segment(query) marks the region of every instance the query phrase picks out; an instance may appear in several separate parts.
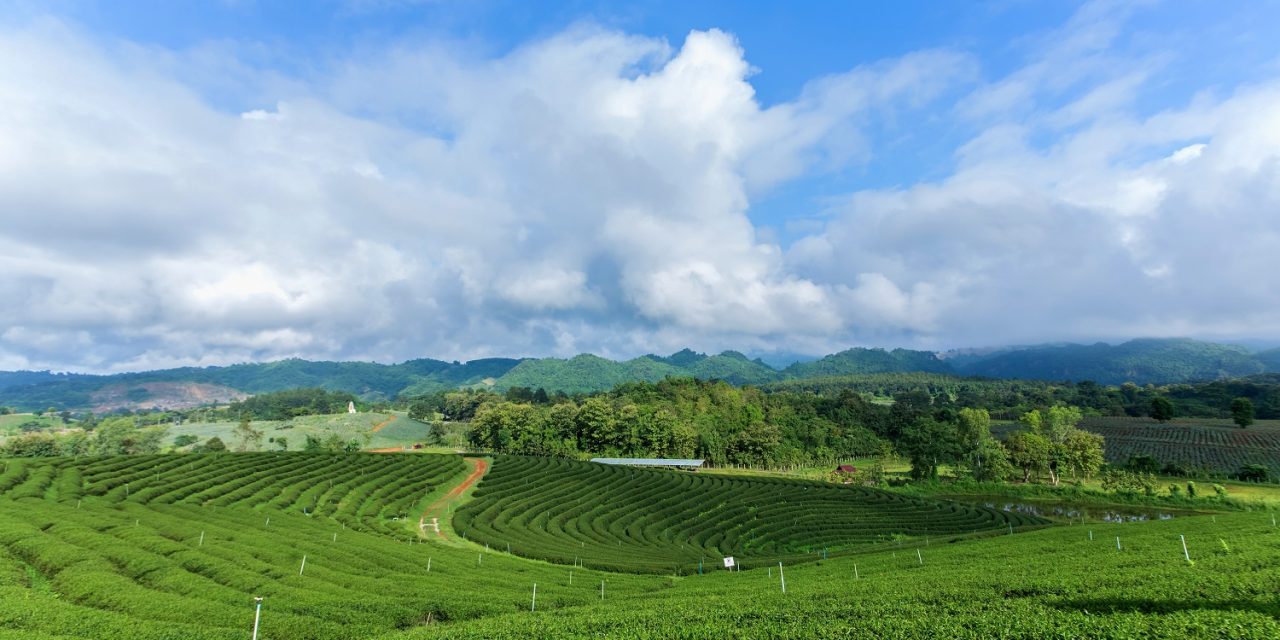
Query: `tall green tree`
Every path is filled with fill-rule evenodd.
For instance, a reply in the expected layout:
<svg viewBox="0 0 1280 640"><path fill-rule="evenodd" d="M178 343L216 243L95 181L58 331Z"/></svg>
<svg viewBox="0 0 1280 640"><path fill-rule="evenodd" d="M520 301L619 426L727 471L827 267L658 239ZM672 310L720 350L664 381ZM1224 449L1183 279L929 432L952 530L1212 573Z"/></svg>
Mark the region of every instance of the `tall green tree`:
<svg viewBox="0 0 1280 640"><path fill-rule="evenodd" d="M1152 399L1149 413L1150 417L1161 423L1170 421L1174 416L1174 409L1172 404L1168 399L1161 396L1158 396Z"/></svg>
<svg viewBox="0 0 1280 640"><path fill-rule="evenodd" d="M1246 428L1254 423L1255 415L1255 407L1250 399L1243 397L1237 397L1232 402L1230 406L1230 410L1233 421L1241 428Z"/></svg>

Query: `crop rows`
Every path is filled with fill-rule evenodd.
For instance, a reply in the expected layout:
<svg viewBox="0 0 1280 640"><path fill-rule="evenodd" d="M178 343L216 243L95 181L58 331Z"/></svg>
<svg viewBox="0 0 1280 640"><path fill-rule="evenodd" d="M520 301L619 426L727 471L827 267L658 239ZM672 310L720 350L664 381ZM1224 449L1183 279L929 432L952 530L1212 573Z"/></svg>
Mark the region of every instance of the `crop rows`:
<svg viewBox="0 0 1280 640"><path fill-rule="evenodd" d="M1037 526L1046 522L1034 516L904 496L874 489L781 479L751 479L649 470L554 459L500 456L473 496L473 501L457 511L453 526L474 540L534 558L617 570L689 573L697 571L699 563L731 555L756 564L783 559L790 561L895 544L906 538L943 538L988 531Z"/></svg>
<svg viewBox="0 0 1280 640"><path fill-rule="evenodd" d="M64 501L90 496L113 502L126 501L143 504L192 504L216 507L254 507L331 517L351 528L376 531L407 537L413 534L401 522L412 515L411 510L428 492L463 469L462 461L454 456L379 456L375 454L250 453L233 455L164 455L102 458L70 463L53 463L67 478L62 488L49 496ZM32 478L15 489L21 491L25 485L39 485L40 479Z"/></svg>
<svg viewBox="0 0 1280 640"><path fill-rule="evenodd" d="M1115 465L1123 465L1133 456L1147 455L1153 457L1162 464L1174 463L1221 473L1232 473L1249 464L1262 464L1280 473L1280 432L1273 430L1242 429L1230 427L1201 426L1177 423L1162 425L1148 422L1107 419L1088 419L1082 422L1081 427L1104 437L1106 461Z"/></svg>
<svg viewBox="0 0 1280 640"><path fill-rule="evenodd" d="M422 625L527 610L530 584L540 582L540 608L553 609L595 602L601 579L620 597L667 586L666 579L608 575L577 569L577 584L568 585L568 568L532 564L504 554L485 554L483 560L471 549L427 544L412 537L403 522L397 531L370 525L354 532L351 524L380 518L405 506L399 477L449 479L464 467L456 456L359 456L225 454L10 461L0 481L0 638L244 639L252 619L252 596L264 596L263 639L364 638ZM335 498L333 519L303 508L307 489L318 486ZM332 495L326 477L315 469L328 469L335 479ZM180 490L185 477L200 486L193 491ZM429 487L414 488L415 501ZM70 480L82 476L79 492Z"/></svg>

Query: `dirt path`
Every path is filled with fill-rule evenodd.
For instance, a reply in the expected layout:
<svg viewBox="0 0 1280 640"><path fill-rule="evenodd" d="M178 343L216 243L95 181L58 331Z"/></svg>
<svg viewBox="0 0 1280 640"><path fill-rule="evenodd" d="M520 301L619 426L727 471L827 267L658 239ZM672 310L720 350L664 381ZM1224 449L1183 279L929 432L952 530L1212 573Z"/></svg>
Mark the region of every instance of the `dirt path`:
<svg viewBox="0 0 1280 640"><path fill-rule="evenodd" d="M391 416L382 421L377 424L371 429L371 433L377 433L397 418L395 415L391 415Z"/></svg>
<svg viewBox="0 0 1280 640"><path fill-rule="evenodd" d="M480 458L466 458L465 461L472 466L472 471L465 479L440 498L435 501L424 510L419 525L420 531L425 532L427 528L431 528L440 539L447 541L448 537L440 526L441 519L445 517L447 508L457 501L459 497L480 479L486 472L489 466L487 460Z"/></svg>

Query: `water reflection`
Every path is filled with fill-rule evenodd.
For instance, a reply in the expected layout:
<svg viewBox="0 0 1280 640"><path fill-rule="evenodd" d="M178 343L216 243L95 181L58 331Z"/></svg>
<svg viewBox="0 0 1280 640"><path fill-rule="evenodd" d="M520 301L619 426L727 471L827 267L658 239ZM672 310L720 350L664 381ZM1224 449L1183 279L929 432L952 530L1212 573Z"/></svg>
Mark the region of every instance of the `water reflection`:
<svg viewBox="0 0 1280 640"><path fill-rule="evenodd" d="M1139 522L1151 520L1169 520L1178 515L1188 514L1151 507L1136 506L1130 507L1083 505L1068 503L1040 502L1024 502L1001 497L966 496L954 499L1008 512L1013 512L1055 519L1115 523Z"/></svg>

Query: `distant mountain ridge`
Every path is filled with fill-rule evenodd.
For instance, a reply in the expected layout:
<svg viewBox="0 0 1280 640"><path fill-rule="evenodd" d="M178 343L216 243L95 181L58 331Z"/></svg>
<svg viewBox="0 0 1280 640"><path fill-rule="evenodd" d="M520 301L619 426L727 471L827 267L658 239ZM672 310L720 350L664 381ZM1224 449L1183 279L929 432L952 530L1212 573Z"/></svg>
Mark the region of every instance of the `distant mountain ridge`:
<svg viewBox="0 0 1280 640"><path fill-rule="evenodd" d="M1169 383L1237 377L1280 371L1280 348L1255 353L1244 347L1183 339L1139 339L1119 344L1058 344L996 349L969 349L942 353L907 349L853 348L810 361L795 362L780 370L735 351L709 355L685 349L667 356L647 355L619 362L586 353L569 358L489 358L460 363L423 358L390 365L367 362L336 362L293 359L222 367L193 367L114 375L58 374L46 372L0 372L0 405L29 410L49 407L79 409L103 406L103 396L126 399L136 407L159 406L179 407L202 396L219 397L234 394L253 394L302 387L314 387L351 392L367 399L387 399L466 387L488 388L500 391L515 387L574 393L608 390L622 383L680 377L723 380L735 385L760 385L778 381L856 375L917 372L1010 379L1091 380L1102 384L1137 383ZM192 393L193 385L210 385L202 393Z"/></svg>

